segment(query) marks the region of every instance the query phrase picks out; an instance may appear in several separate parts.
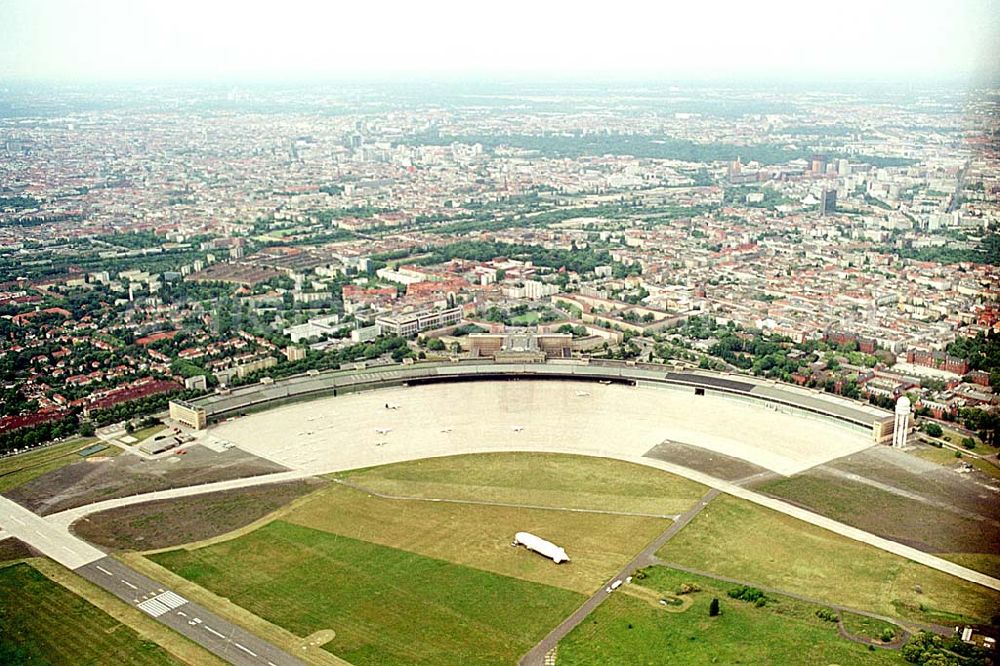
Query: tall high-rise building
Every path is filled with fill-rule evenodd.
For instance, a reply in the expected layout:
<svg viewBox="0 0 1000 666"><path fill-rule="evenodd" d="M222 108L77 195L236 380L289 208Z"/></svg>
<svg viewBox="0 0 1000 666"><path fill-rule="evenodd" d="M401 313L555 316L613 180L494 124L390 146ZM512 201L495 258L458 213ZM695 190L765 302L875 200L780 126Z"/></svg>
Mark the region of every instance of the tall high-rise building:
<svg viewBox="0 0 1000 666"><path fill-rule="evenodd" d="M832 190L824 190L820 199L820 215L824 216L832 214L836 211L836 190L830 189Z"/></svg>

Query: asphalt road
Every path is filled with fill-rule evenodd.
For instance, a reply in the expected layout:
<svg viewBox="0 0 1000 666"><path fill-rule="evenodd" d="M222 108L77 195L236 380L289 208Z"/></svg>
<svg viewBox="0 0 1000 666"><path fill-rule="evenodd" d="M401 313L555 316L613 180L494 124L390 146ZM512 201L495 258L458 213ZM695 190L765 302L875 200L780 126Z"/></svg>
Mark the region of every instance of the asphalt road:
<svg viewBox="0 0 1000 666"><path fill-rule="evenodd" d="M158 582L109 557L105 557L78 568L74 572L110 592L127 603L138 608L232 664L239 666L297 666L303 663L275 646L166 588Z"/></svg>
<svg viewBox="0 0 1000 666"><path fill-rule="evenodd" d="M602 587L579 608L562 622L525 655L518 663L522 666L542 666L546 655L563 638L580 623L611 594L606 591L606 587ZM656 561L655 553L683 528L706 506L719 494L720 490L712 489L701 498L696 504L683 514L627 564L619 574L609 582L623 581L637 570Z"/></svg>

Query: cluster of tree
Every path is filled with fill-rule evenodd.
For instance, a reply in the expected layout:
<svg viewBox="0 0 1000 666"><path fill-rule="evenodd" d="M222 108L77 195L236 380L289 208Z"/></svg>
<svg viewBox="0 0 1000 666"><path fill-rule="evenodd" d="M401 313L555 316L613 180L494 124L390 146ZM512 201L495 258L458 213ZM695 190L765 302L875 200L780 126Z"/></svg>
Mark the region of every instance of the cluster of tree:
<svg viewBox="0 0 1000 666"><path fill-rule="evenodd" d="M797 372L807 362L801 358L792 359L787 355L792 341L780 336L768 336L760 332L740 333L727 331L720 336L717 342L707 349L709 354L720 358L732 365L745 370L750 370L756 375L760 375L788 380L793 373Z"/></svg>
<svg viewBox="0 0 1000 666"><path fill-rule="evenodd" d="M129 233L120 233L97 236L95 240L102 241L109 244L130 249L141 249L161 246L164 240L151 231L136 231Z"/></svg>
<svg viewBox="0 0 1000 666"><path fill-rule="evenodd" d="M16 415L24 413L34 413L38 408L38 401L33 399L30 400L23 396L17 386L13 386L8 388L0 388L0 416Z"/></svg>
<svg viewBox="0 0 1000 666"><path fill-rule="evenodd" d="M575 337L584 337L588 334L586 328L581 325L574 326L570 324L563 324L557 329L557 333L561 333L565 334L567 333L571 334Z"/></svg>
<svg viewBox="0 0 1000 666"><path fill-rule="evenodd" d="M763 607L769 600L765 593L760 589L753 587L742 585L728 591L728 596L732 598L744 601L753 604L757 607Z"/></svg>
<svg viewBox="0 0 1000 666"><path fill-rule="evenodd" d="M205 375L209 377L210 381L214 381L214 377L201 366L191 361L184 359L176 359L171 364L170 369L175 375L179 375L185 378L193 377L201 375Z"/></svg>
<svg viewBox="0 0 1000 666"><path fill-rule="evenodd" d="M539 135L481 135L447 136L428 133L411 137L406 143L421 145L449 145L456 142L472 144L477 143L492 151L502 146L535 151L545 156L578 158L583 156L622 155L654 159L670 159L691 162L709 162L742 160L759 162L766 165L783 164L796 159L809 159L814 152L808 148L792 149L778 143L765 143L750 145L739 145L715 142L703 143L661 135L579 135L567 136L563 134ZM856 156L852 158L878 166L903 166L912 164L915 160L876 156Z"/></svg>
<svg viewBox="0 0 1000 666"><path fill-rule="evenodd" d="M369 206L361 206L357 207L352 207L336 209L329 209L318 211L316 214L317 219L324 224L328 224L334 220L349 218L357 218L368 219L382 213L391 212L391 209L373 207Z"/></svg>
<svg viewBox="0 0 1000 666"><path fill-rule="evenodd" d="M433 351L440 352L445 350L446 346L443 340L437 337L428 339L425 346L428 350Z"/></svg>
<svg viewBox="0 0 1000 666"><path fill-rule="evenodd" d="M466 324L456 328L452 331L452 335L456 337L465 336L474 333L482 333L487 332L487 329L474 324Z"/></svg>
<svg viewBox="0 0 1000 666"><path fill-rule="evenodd" d="M864 191L863 196L864 201L871 206L885 210L893 210L893 207L884 201L875 197L868 193Z"/></svg>
<svg viewBox="0 0 1000 666"><path fill-rule="evenodd" d="M276 379L303 373L312 370L334 370L340 368L343 364L365 360L372 360L388 354L394 361L399 362L406 358L414 356L413 351L408 347L406 339L398 336L383 336L369 342L363 342L324 352L308 351L305 359L289 362L280 357L278 365L254 372L241 379L234 379L233 385L242 385L254 383L267 376Z"/></svg>
<svg viewBox="0 0 1000 666"><path fill-rule="evenodd" d="M477 211L472 215L434 227L431 231L437 233L458 234L476 231L497 231L513 227L543 227L577 217L600 217L608 219L618 219L637 216L641 214L644 218L656 215L659 209L653 208L638 200L628 200L623 196L618 202L601 206L574 208L569 207L553 208L533 212L501 215L500 211Z"/></svg>
<svg viewBox="0 0 1000 666"><path fill-rule="evenodd" d="M744 206L754 208L760 208L773 209L780 205L791 203L793 199L788 198L772 187L741 186L727 188L723 194L723 206ZM747 194L758 193L763 194L763 199L759 202L747 202Z"/></svg>
<svg viewBox="0 0 1000 666"><path fill-rule="evenodd" d="M902 657L909 663L925 666L986 666L992 662L985 650L974 645L964 643L957 637L945 638L926 631L919 631L911 639L901 650Z"/></svg>
<svg viewBox="0 0 1000 666"><path fill-rule="evenodd" d="M968 429L978 433L983 442L990 446L997 446L1000 442L1000 412L996 407L989 409L968 407L958 409L958 420Z"/></svg>
<svg viewBox="0 0 1000 666"><path fill-rule="evenodd" d="M20 196L4 196L0 198L0 210L20 210L37 208L41 205L41 201L32 197Z"/></svg>
<svg viewBox="0 0 1000 666"><path fill-rule="evenodd" d="M204 391L192 389L162 393L120 403L106 409L90 411L90 421L99 427L140 416L148 415L165 410L170 400L175 399L188 400L203 395Z"/></svg>
<svg viewBox="0 0 1000 666"><path fill-rule="evenodd" d="M921 261L931 261L944 264L965 263L974 263L990 265L1000 265L1000 232L993 230L981 238L977 246L973 248L957 247L952 243L934 247L908 248L896 248L892 249L899 257Z"/></svg>
<svg viewBox="0 0 1000 666"><path fill-rule="evenodd" d="M947 347L947 353L967 360L971 369L984 371L990 373L990 383L994 391L1000 392L1000 335L990 331L986 333L980 333L975 336L963 337L959 338Z"/></svg>
<svg viewBox="0 0 1000 666"><path fill-rule="evenodd" d="M67 437L76 433L80 426L76 413L71 413L60 419L47 422L31 427L22 428L0 434L0 453L7 453L17 450L21 450L34 447L52 440Z"/></svg>
<svg viewBox="0 0 1000 666"><path fill-rule="evenodd" d="M328 231L303 235L300 237L289 240L276 241L266 245L273 245L310 246L357 239L358 235L346 229L334 229Z"/></svg>
<svg viewBox="0 0 1000 666"><path fill-rule="evenodd" d="M591 248L551 249L530 245L518 245L488 241L462 241L437 248L421 261L431 264L441 263L457 258L478 261L487 261L497 257L515 258L521 260L532 261L535 265L555 269L564 268L581 274L591 272L598 266L615 264L608 250L595 250Z"/></svg>

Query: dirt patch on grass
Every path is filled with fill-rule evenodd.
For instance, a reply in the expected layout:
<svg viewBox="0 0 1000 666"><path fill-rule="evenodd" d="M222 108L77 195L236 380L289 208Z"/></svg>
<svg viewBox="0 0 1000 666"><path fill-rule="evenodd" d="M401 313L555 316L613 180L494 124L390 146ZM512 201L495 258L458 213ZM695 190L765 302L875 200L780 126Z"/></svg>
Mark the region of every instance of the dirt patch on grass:
<svg viewBox="0 0 1000 666"><path fill-rule="evenodd" d="M15 538L11 537L0 541L0 565L10 562L17 561L25 558L34 557L38 555L29 545Z"/></svg>
<svg viewBox="0 0 1000 666"><path fill-rule="evenodd" d="M947 504L938 504L900 495L818 469L793 477L770 482L758 488L762 492L788 501L839 521L928 552L954 552L987 553L1000 552L1000 523L983 515L964 512Z"/></svg>
<svg viewBox="0 0 1000 666"><path fill-rule="evenodd" d="M216 452L201 446L192 446L185 455L172 455L154 460L148 460L132 455L124 455L93 461L83 461L65 466L43 475L8 492L6 496L40 515L46 515L100 501L142 493L277 472L287 470L282 466L237 449Z"/></svg>
<svg viewBox="0 0 1000 666"><path fill-rule="evenodd" d="M851 474L925 497L935 502L948 504L964 512L978 514L994 520L1000 520L1000 481L976 470L966 473L958 473L954 467L938 465L913 454L888 447L874 447L831 462L816 469L829 469Z"/></svg>
<svg viewBox="0 0 1000 666"><path fill-rule="evenodd" d="M707 449L672 441L664 441L643 455L643 456L690 468L726 481L736 481L756 474L769 472L764 468L743 460L725 455Z"/></svg>
<svg viewBox="0 0 1000 666"><path fill-rule="evenodd" d="M243 527L263 517L295 499L321 487L327 482L317 479L307 479L288 483L266 485L128 506L97 513L74 523L71 530L79 536L97 545L116 550L150 550L175 546L218 536Z"/></svg>

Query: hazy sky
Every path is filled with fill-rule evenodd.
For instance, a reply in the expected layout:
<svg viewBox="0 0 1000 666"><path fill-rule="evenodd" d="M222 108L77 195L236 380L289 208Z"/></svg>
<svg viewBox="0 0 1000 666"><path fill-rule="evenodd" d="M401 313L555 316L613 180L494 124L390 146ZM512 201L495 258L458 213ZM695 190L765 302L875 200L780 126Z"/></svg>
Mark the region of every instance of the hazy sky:
<svg viewBox="0 0 1000 666"><path fill-rule="evenodd" d="M872 0L719 2L711 0L498 1L336 0L309 2L293 0L225 2L209 0L0 0L0 77L110 80L349 77L408 75L618 75L699 78L705 77L918 79L957 78L1000 73L1000 0Z"/></svg>

